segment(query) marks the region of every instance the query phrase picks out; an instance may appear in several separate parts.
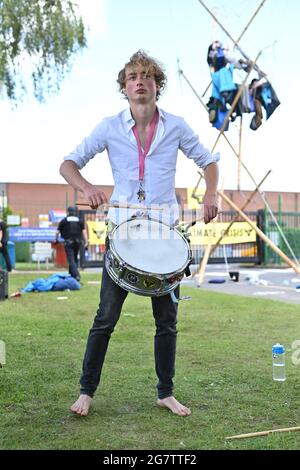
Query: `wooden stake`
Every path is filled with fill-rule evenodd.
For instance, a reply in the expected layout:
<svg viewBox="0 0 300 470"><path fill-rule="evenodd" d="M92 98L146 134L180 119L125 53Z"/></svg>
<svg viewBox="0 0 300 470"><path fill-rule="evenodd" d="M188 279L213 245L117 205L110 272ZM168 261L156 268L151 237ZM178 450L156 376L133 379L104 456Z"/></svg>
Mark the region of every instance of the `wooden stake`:
<svg viewBox="0 0 300 470"><path fill-rule="evenodd" d="M258 236L268 245L294 270L298 274L300 274L300 268L283 253L266 235L262 232L244 212L237 206L233 202L230 198L218 191L218 193L222 198L231 207L237 212L238 212L243 219L255 230Z"/></svg>
<svg viewBox="0 0 300 470"><path fill-rule="evenodd" d="M297 427L282 428L258 432L249 433L236 435L227 437L224 439L229 440L237 439L250 438L260 436L264 436L275 433L286 432L291 432L298 431L300 430L300 426L295 426Z"/></svg>

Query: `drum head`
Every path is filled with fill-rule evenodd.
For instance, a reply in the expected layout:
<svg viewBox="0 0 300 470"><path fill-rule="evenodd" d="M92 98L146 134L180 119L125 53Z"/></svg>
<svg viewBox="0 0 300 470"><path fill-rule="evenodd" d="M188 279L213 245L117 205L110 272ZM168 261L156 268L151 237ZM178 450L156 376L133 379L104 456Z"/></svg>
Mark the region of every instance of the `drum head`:
<svg viewBox="0 0 300 470"><path fill-rule="evenodd" d="M175 272L184 269L188 263L189 259L189 254L188 243L178 231L158 221L145 218L135 218L122 223L113 230L111 237L111 247L122 260L134 268L148 273L159 274L166 274Z"/></svg>

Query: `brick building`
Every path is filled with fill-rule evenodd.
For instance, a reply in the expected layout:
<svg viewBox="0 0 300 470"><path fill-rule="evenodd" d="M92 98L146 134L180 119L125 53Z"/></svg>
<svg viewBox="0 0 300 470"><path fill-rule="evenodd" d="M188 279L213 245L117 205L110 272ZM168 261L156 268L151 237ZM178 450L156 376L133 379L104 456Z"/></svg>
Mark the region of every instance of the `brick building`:
<svg viewBox="0 0 300 470"><path fill-rule="evenodd" d="M81 193L74 191L68 184L51 184L29 183L0 183L0 208L6 205L12 209L13 213L18 214L29 219L29 226L37 226L39 221L39 214L48 214L50 210L62 210L78 201L82 200ZM300 193L288 192L265 191L264 194L273 212L281 210L284 212L300 212ZM227 189L223 192L237 205L241 207L251 194L251 191L240 191ZM257 193L253 199L247 207L247 211L254 211L264 208L264 203L260 195ZM177 188L176 192L179 202L183 205L187 204L187 192L186 188ZM106 186L102 185L101 188L109 199L111 195L113 187L108 185ZM222 202L222 211L231 210L227 205Z"/></svg>

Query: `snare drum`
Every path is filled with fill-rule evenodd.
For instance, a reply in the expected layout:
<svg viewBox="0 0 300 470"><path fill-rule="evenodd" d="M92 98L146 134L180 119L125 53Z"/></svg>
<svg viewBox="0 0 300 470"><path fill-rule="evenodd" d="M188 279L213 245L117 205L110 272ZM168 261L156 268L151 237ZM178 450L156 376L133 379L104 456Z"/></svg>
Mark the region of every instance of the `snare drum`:
<svg viewBox="0 0 300 470"><path fill-rule="evenodd" d="M157 220L144 217L136 217L121 223L112 230L108 236L109 245L105 259L106 268L111 278L124 289L139 295L148 296L160 296L168 294L177 287L184 275L185 270L191 261L192 256L188 241L177 229Z"/></svg>

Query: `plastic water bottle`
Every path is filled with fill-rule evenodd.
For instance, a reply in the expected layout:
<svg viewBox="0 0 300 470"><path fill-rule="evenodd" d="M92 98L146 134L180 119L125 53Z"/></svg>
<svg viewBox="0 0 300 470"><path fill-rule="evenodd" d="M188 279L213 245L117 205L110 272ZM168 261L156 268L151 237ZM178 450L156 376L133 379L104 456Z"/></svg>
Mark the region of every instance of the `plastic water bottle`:
<svg viewBox="0 0 300 470"><path fill-rule="evenodd" d="M276 381L280 381L282 382L286 380L285 363L285 350L284 346L278 343L272 346L273 375L273 380Z"/></svg>

